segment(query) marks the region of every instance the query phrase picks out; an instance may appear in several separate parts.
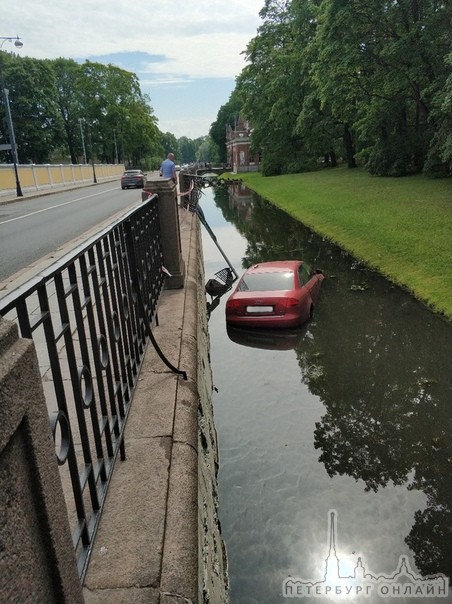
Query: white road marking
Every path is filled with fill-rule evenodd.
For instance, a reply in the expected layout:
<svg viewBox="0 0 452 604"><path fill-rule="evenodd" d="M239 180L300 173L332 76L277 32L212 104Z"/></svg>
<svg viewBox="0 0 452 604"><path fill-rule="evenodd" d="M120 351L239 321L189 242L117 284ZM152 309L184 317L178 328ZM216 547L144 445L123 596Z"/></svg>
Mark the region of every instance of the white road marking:
<svg viewBox="0 0 452 604"><path fill-rule="evenodd" d="M86 199L104 194L116 190L116 188L108 190L81 197L67 202L66 202L49 207L38 210L25 215L14 218L9 219L2 221L0 221L0 225L23 219L44 212L80 201Z"/></svg>

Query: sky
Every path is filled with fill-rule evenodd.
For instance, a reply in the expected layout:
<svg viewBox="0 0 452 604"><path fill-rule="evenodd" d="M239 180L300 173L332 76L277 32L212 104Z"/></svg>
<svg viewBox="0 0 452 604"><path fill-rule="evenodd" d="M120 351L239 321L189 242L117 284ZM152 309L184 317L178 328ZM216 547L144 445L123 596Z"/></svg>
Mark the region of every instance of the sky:
<svg viewBox="0 0 452 604"><path fill-rule="evenodd" d="M249 41L255 36L261 20L258 14L265 0L125 0L5 0L0 0L0 37L19 37L24 45L19 51L7 40L1 49L37 59L71 58L82 63L86 60L115 65L136 74L139 78L142 92L148 94L160 131L173 133L177 138L184 136L193 139L207 134L221 106L227 102L235 84L235 79L246 64L243 53Z"/></svg>

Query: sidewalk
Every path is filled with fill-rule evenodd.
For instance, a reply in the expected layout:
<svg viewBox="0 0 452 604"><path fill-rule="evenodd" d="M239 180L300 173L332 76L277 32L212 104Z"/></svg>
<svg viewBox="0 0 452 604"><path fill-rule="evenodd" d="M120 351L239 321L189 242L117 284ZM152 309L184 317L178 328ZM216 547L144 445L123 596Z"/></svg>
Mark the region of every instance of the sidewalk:
<svg viewBox="0 0 452 604"><path fill-rule="evenodd" d="M197 367L197 244L198 230L195 215L179 209L182 253L186 268L185 287L179 290L164 290L159 306L159 326L154 328L154 334L164 353L172 363L187 372L188 381L169 372L150 344L140 374L140 381L133 400L125 435L126 461L117 461L111 482L84 585L85 604L178 604L198 601L198 402Z"/></svg>

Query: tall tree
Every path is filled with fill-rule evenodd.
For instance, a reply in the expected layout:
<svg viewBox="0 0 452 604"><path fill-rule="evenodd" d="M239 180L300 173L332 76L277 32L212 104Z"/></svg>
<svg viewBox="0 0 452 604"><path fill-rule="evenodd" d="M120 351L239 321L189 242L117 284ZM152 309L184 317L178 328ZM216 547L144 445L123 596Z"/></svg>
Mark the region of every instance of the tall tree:
<svg viewBox="0 0 452 604"><path fill-rule="evenodd" d="M195 161L195 145L194 141L184 136L178 139L177 153L178 163L183 164Z"/></svg>
<svg viewBox="0 0 452 604"><path fill-rule="evenodd" d="M289 1L267 0L260 14L264 23L259 27L257 36L247 45L246 54L249 63L244 69L237 80L237 87L245 100L243 110L253 127L252 142L261 152L261 165L263 173L268 175L299 171L305 165L306 157L303 141L296 128L297 117L300 111L305 91L298 62L299 53L295 46L301 42L295 35Z"/></svg>
<svg viewBox="0 0 452 604"><path fill-rule="evenodd" d="M64 144L64 138L56 101L56 84L52 68L49 62L30 58L11 55L1 52L3 79L6 87L9 91L9 99L14 128L19 160L21 162L45 163L49 161L52 150Z"/></svg>
<svg viewBox="0 0 452 604"><path fill-rule="evenodd" d="M75 164L85 159L86 151L82 122L85 117L84 113L83 100L81 94L82 86L81 81L83 74L81 66L73 60L69 59L60 58L53 61L53 69L56 81L57 101L58 107L66 136L67 144L72 163Z"/></svg>
<svg viewBox="0 0 452 604"><path fill-rule="evenodd" d="M260 149L262 172L268 174L296 171L318 165L321 156L328 165L335 165L337 155L343 157L350 168L362 163L375 175L401 175L422 171L443 175L451 172L451 46L452 4L439 0L294 0L267 0L261 12L263 23L246 49L247 65L237 79L235 92L240 100L240 110L253 126L252 142Z"/></svg>
<svg viewBox="0 0 452 604"><path fill-rule="evenodd" d="M142 94L137 76L115 66L86 61L82 67L83 76L81 81L83 104L86 113L85 117L90 147L94 156L105 162L114 162L117 146L122 158L130 165L144 167L147 158L158 153L160 135L149 97Z"/></svg>
<svg viewBox="0 0 452 604"><path fill-rule="evenodd" d="M421 170L428 150L428 145L433 133L429 117L432 95L445 83L444 58L447 48L447 4L433 0L421 3L416 0L368 0L364 2L357 0L322 0L317 37L317 57L313 67L313 74L317 82L322 103L330 105L334 117L346 125L348 131L347 136L353 135L359 148L358 158L364 160L371 173L400 175Z"/></svg>
<svg viewBox="0 0 452 604"><path fill-rule="evenodd" d="M74 163L82 160L84 145L87 159L112 163L120 159L131 165L146 167L152 163L150 158L161 155L160 134L149 97L142 94L137 76L112 65L106 65L86 61L82 66L71 60L61 58L53 61L17 57L1 52L0 57L5 84L10 91L10 103L13 116L20 162L48 163L53 157ZM7 139L2 131L2 138Z"/></svg>
<svg viewBox="0 0 452 604"><path fill-rule="evenodd" d="M209 135L212 143L215 160L224 164L227 162L226 135L227 126L234 126L243 108L243 101L240 97L240 92L237 86L230 96L226 104L221 106L217 114L216 120L212 123L209 131Z"/></svg>

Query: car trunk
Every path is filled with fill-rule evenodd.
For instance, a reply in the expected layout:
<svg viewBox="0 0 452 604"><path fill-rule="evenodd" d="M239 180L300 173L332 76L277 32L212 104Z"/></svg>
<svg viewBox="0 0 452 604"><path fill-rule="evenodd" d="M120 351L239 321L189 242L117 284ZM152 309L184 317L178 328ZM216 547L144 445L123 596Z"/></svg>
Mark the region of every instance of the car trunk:
<svg viewBox="0 0 452 604"><path fill-rule="evenodd" d="M290 297L290 292L261 291L255 296L251 296L248 292L236 293L236 315L259 316L281 316L285 314L288 304L292 306L298 302Z"/></svg>

